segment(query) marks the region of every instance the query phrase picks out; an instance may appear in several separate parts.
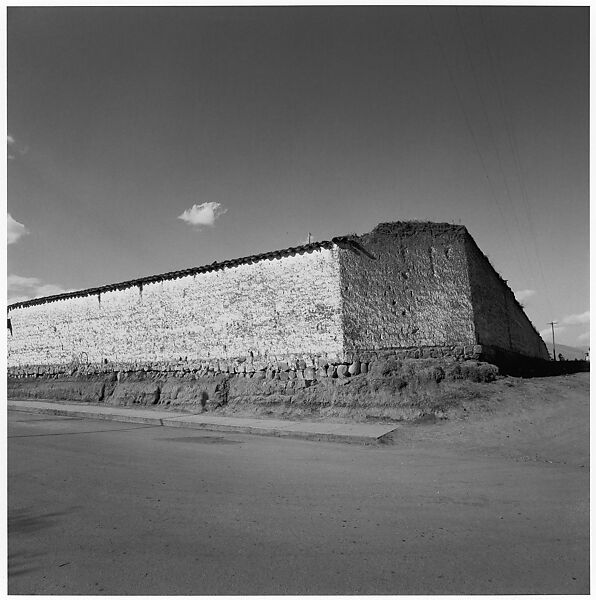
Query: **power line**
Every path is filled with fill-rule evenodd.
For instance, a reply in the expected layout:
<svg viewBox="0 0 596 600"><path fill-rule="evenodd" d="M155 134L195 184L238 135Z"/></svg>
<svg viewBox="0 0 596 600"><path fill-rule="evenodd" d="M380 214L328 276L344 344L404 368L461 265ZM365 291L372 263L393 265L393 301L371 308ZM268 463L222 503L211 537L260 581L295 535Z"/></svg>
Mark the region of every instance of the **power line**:
<svg viewBox="0 0 596 600"><path fill-rule="evenodd" d="M489 137L495 150L499 170L511 208L511 211L515 220L526 262L529 268L531 263L526 242L522 233L517 213L503 165L502 159L488 112L477 74L471 58L471 49L463 25L459 8L456 7L457 20L464 44L464 48L477 93L484 118L488 128Z"/></svg>
<svg viewBox="0 0 596 600"><path fill-rule="evenodd" d="M545 298L552 314L552 308L548 292L548 288L538 248L536 235L531 214L529 199L522 171L520 155L514 128L511 119L504 94L502 90L502 84L497 62L493 57L491 49L491 45L488 40L490 27L487 26L484 17L484 11L479 9L480 18L484 41L489 59L489 64L495 83L499 105L503 114L505 126L510 147L511 147L513 160L520 189L522 202L524 206L528 223L528 228L541 278L545 291ZM494 39L494 30L491 36L493 45L496 46Z"/></svg>
<svg viewBox="0 0 596 600"><path fill-rule="evenodd" d="M458 101L469 133L472 139L487 181L489 186L489 190L493 200L499 211L503 223L504 229L509 240L511 247L515 247L508 229L503 211L495 192L493 183L489 175L488 169L482 153L480 147L479 143L467 114L460 91L446 57L446 53L437 30L435 26L431 11L428 6L426 8L429 18L433 34L439 48L443 61L451 82L455 90Z"/></svg>

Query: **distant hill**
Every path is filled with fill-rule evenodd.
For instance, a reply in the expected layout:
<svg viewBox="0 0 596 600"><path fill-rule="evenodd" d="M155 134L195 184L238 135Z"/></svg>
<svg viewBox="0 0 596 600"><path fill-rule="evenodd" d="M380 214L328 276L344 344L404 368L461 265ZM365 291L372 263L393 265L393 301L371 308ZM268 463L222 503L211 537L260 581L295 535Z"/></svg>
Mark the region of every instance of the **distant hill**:
<svg viewBox="0 0 596 600"><path fill-rule="evenodd" d="M574 347L556 343L556 355L562 354L566 360L576 360L574 359L582 360L585 358L585 354L588 349L588 346L582 347ZM553 353L552 342L545 342L548 349L551 357Z"/></svg>

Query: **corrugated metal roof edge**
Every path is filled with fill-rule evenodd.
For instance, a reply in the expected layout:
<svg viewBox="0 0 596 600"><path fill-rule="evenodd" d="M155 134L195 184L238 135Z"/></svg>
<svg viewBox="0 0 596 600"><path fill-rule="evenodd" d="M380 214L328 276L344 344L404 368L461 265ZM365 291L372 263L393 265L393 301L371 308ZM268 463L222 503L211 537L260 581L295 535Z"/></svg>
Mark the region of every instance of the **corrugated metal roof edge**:
<svg viewBox="0 0 596 600"><path fill-rule="evenodd" d="M331 241L323 241L245 257L218 262L216 261L207 265L149 276L112 284L49 296L19 302L8 305L7 310L11 310L73 298L97 295L106 292L125 289L136 286L142 286L143 284L175 279L197 274L221 270L243 264L248 264L268 260L280 259L298 254L311 253L322 248L329 249L334 245L341 247L351 246L355 242L348 236L333 237Z"/></svg>

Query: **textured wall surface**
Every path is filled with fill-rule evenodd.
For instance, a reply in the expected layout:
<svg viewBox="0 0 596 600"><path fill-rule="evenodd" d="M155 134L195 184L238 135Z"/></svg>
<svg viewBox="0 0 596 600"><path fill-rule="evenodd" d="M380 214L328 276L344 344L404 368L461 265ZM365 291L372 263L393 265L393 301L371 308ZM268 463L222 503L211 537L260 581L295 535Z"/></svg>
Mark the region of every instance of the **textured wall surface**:
<svg viewBox="0 0 596 600"><path fill-rule="evenodd" d="M8 332L8 366L69 363L76 357L82 362L123 361L166 361L181 358L190 360L257 356L288 356L306 353L340 355L342 351L338 248L331 248L274 260L267 260L206 273L132 287L122 290L13 309L9 313L13 333Z"/></svg>
<svg viewBox="0 0 596 600"><path fill-rule="evenodd" d="M498 275L485 256L479 249L473 239L468 235L465 242L474 314L474 323L478 344L495 347L532 357L548 359L549 355L544 342L516 300L512 291Z"/></svg>
<svg viewBox="0 0 596 600"><path fill-rule="evenodd" d="M346 351L397 347L461 345L475 343L472 308L463 240L463 228L440 223L405 223L380 224L374 231L354 239L375 258L346 249L341 249L340 260L341 283L344 300L344 340Z"/></svg>
<svg viewBox="0 0 596 600"><path fill-rule="evenodd" d="M62 373L61 365L102 364L107 361L114 372L134 370L185 371L202 374L225 373L265 377L286 373L309 380L316 370L323 377L337 376L338 370L359 370L358 361L367 363L376 351L407 348L412 357L452 356L457 358L496 355L493 349L548 359L547 349L505 282L496 273L463 226L437 223L400 222L381 224L367 235L336 238L315 248L310 246L241 259L204 270L157 276L105 288L81 292L80 296L13 307L8 313L13 332L8 331L8 366L18 368L28 365L46 365L44 373Z"/></svg>

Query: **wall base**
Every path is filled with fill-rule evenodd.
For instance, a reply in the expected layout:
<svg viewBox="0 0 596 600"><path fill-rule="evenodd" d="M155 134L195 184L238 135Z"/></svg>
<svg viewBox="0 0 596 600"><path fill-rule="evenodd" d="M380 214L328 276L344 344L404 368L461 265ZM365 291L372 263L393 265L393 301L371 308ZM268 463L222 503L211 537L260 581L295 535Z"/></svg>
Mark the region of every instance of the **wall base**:
<svg viewBox="0 0 596 600"><path fill-rule="evenodd" d="M185 371L163 372L146 370L107 372L109 366L79 368L74 374L23 374L23 370L8 379L8 396L12 399L29 399L102 403L118 406L153 406L197 413L208 411L225 415L253 415L296 418L338 418L352 420L368 420L411 421L429 415L441 418L471 392L465 386L480 386L495 379L498 372L495 366L472 360L457 360L453 357L423 358L404 357L394 351L386 351L385 355L368 363L356 361L346 364L311 367L295 371L288 366L278 365L278 370L232 373L210 372L204 375Z"/></svg>
<svg viewBox="0 0 596 600"><path fill-rule="evenodd" d="M514 352L508 351L488 345L483 345L480 357L481 360L498 366L501 374L522 377L540 377L561 375L579 372L587 372L591 369L589 361L555 361L525 356Z"/></svg>

